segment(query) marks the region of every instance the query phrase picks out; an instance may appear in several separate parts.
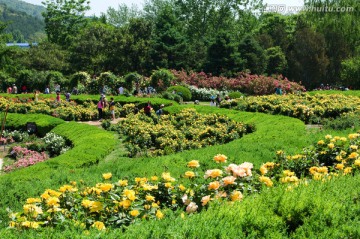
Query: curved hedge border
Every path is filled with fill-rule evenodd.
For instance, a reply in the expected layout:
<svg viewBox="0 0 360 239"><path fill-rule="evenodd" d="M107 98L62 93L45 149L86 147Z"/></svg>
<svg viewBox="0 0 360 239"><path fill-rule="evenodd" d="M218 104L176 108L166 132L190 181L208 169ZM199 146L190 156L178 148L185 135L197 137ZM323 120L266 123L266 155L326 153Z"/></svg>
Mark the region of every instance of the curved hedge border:
<svg viewBox="0 0 360 239"><path fill-rule="evenodd" d="M45 189L68 181L67 177L68 173L73 171L76 168L81 168L98 163L102 159L114 149L117 141L113 133L105 131L96 127L85 124L81 124L74 122L68 123L62 120L43 115L35 115L9 114L7 121L7 127L15 129L22 129L27 121L35 122L44 134L46 129L50 129L57 134L69 139L73 143L73 148L60 156L32 166L6 174L0 176L0 194L3 195L0 201L0 220L7 220L6 206L12 208L17 207L19 202L23 201L30 195L37 195Z"/></svg>

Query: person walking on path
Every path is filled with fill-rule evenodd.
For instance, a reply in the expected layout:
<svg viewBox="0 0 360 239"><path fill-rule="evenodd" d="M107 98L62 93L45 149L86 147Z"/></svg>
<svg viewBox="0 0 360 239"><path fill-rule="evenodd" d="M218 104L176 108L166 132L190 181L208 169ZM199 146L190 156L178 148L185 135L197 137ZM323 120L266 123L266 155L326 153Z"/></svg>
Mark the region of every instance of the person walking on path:
<svg viewBox="0 0 360 239"><path fill-rule="evenodd" d="M103 117L103 108L105 107L104 103L104 99L102 96L98 102L97 106L99 115L99 121L101 121Z"/></svg>
<svg viewBox="0 0 360 239"><path fill-rule="evenodd" d="M112 120L115 120L115 104L114 99L112 96L110 99L109 105L109 109L111 113Z"/></svg>

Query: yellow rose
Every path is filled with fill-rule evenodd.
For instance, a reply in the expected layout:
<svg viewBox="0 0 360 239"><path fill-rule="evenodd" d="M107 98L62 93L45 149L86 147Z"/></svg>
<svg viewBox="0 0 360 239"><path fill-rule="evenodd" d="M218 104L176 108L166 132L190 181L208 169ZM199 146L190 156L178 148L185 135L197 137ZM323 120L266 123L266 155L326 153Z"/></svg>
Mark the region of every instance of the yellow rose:
<svg viewBox="0 0 360 239"><path fill-rule="evenodd" d="M101 175L103 176L102 177L106 180L110 179L112 177L112 173L105 173Z"/></svg>
<svg viewBox="0 0 360 239"><path fill-rule="evenodd" d="M214 182L209 183L208 189L211 190L216 190L220 187L220 183L218 181L214 181Z"/></svg>
<svg viewBox="0 0 360 239"><path fill-rule="evenodd" d="M197 160L193 160L189 162L188 162L187 166L190 168L196 168L200 166L198 161Z"/></svg>
<svg viewBox="0 0 360 239"><path fill-rule="evenodd" d="M130 210L130 215L134 217L136 217L141 213L137 210L132 210L131 212Z"/></svg>
<svg viewBox="0 0 360 239"><path fill-rule="evenodd" d="M191 171L187 171L186 173L185 171L185 178L194 178L195 177L195 173Z"/></svg>
<svg viewBox="0 0 360 239"><path fill-rule="evenodd" d="M222 154L217 154L219 155L214 156L214 161L217 163L223 162L222 163L226 162L227 158L226 156Z"/></svg>

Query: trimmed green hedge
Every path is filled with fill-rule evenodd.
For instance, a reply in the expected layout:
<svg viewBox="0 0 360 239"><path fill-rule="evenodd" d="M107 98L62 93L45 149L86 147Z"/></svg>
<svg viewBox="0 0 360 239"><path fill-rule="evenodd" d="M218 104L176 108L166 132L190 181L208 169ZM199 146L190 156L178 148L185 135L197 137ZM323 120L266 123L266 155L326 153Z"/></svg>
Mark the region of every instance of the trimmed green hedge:
<svg viewBox="0 0 360 239"><path fill-rule="evenodd" d="M191 93L189 89L183 86L172 86L167 89L168 92L172 92L175 91L175 95L176 94L180 95L183 99L185 101L190 101L192 97Z"/></svg>
<svg viewBox="0 0 360 239"><path fill-rule="evenodd" d="M8 113L6 121L5 129L17 130L21 130L25 131L27 130L26 126L28 122L33 122L36 124L37 128L37 135L41 137L45 136L45 134L57 126L64 123L65 121L61 119L52 117L50 116L39 114L22 114ZM3 118L3 113L2 116Z"/></svg>
<svg viewBox="0 0 360 239"><path fill-rule="evenodd" d="M59 186L68 182L68 177L78 168L82 168L96 164L113 150L117 142L114 134L90 125L73 122L68 123L58 119L52 120L50 116L38 115L31 115L13 114L8 120L8 125L13 125L14 128L21 127L21 123L26 123L25 119L28 118L41 125L42 129L50 128L50 125L55 122L60 123L51 131L70 140L73 144L73 148L65 153L59 156L26 168L14 171L0 176L0 192L1 196L0 205L0 221L8 221L7 216L6 207L14 209L19 207L19 204L23 203L28 197L37 196L42 193L45 189ZM49 119L49 124L47 127L44 119Z"/></svg>

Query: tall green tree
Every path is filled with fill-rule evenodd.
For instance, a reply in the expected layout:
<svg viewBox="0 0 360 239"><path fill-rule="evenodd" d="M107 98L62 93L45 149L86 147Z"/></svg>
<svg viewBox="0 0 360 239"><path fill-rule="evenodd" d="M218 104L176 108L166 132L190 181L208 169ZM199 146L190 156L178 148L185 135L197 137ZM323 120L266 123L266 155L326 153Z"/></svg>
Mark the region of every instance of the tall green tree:
<svg viewBox="0 0 360 239"><path fill-rule="evenodd" d="M204 67L206 72L215 75L219 75L232 76L241 71L244 66L244 62L240 55L237 42L233 40L228 32L223 32L218 35L214 43L209 46L208 50L208 54L207 61Z"/></svg>
<svg viewBox="0 0 360 239"><path fill-rule="evenodd" d="M308 27L304 27L296 31L294 38L294 42L289 53L288 59L289 63L289 70L288 75L290 79L300 82L309 89L312 89L319 86L321 83L325 83L324 81L328 65L329 65L329 60L326 54L326 49L325 38L321 33L315 32L312 28Z"/></svg>
<svg viewBox="0 0 360 239"><path fill-rule="evenodd" d="M130 7L125 4L119 4L117 9L110 7L108 9L106 13L106 18L108 23L118 27L122 26L129 23L131 19L137 18L140 17L141 13L138 9L136 5L134 5L134 4Z"/></svg>
<svg viewBox="0 0 360 239"><path fill-rule="evenodd" d="M69 48L71 53L70 54L70 63L71 63L73 72L80 71L86 71L92 74L99 74L105 71L112 71L116 68L117 64L109 64L111 57L110 52L111 54L112 49L118 47L117 40L115 36L115 27L111 25L102 23L97 21L92 21L87 24L87 26L80 30Z"/></svg>
<svg viewBox="0 0 360 239"><path fill-rule="evenodd" d="M261 74L265 72L266 68L266 60L265 53L263 49L252 35L246 35L242 41L239 45L239 51L241 55L241 56L245 61L245 66L244 64L245 69L250 70L251 73L257 74Z"/></svg>
<svg viewBox="0 0 360 239"><path fill-rule="evenodd" d="M189 51L187 40L183 32L182 26L178 20L175 11L171 5L165 5L159 12L155 22L154 28L151 41L151 48L150 52L152 63L153 68L162 68L175 69L188 68L187 59L187 54Z"/></svg>
<svg viewBox="0 0 360 239"><path fill-rule="evenodd" d="M272 47L265 50L265 53L267 61L266 73L270 75L275 74L285 74L287 67L287 60L285 55L281 48L278 46L274 47Z"/></svg>
<svg viewBox="0 0 360 239"><path fill-rule="evenodd" d="M71 42L80 30L85 26L86 23L85 12L90 9L88 0L47 0L41 3L45 4L46 10L43 15L45 22L45 30L47 34L48 38L50 42L58 44L66 48L70 46Z"/></svg>

